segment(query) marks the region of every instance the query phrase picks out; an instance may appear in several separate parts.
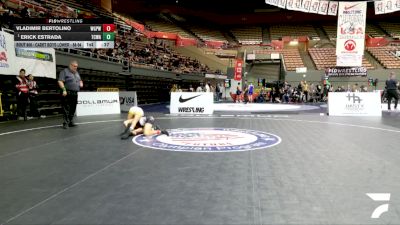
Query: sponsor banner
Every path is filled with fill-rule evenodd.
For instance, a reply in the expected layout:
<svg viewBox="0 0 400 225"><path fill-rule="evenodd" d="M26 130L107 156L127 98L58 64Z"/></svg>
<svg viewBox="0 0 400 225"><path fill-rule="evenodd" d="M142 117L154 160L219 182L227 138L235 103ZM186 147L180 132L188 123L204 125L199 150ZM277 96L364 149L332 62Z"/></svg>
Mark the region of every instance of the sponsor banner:
<svg viewBox="0 0 400 225"><path fill-rule="evenodd" d="M38 77L43 77L56 78L55 50L50 48L46 48L34 49L35 48L15 49L14 46L14 35L1 31L0 34L0 75L18 75L21 68L23 68L26 70L26 74L32 74Z"/></svg>
<svg viewBox="0 0 400 225"><path fill-rule="evenodd" d="M214 109L213 104L213 92L172 92L170 102L170 113L173 114L213 114Z"/></svg>
<svg viewBox="0 0 400 225"><path fill-rule="evenodd" d="M205 74L205 78L221 79L227 79L227 75L212 74Z"/></svg>
<svg viewBox="0 0 400 225"><path fill-rule="evenodd" d="M329 1L328 15L336 16L337 15L338 7L339 3L336 1Z"/></svg>
<svg viewBox="0 0 400 225"><path fill-rule="evenodd" d="M121 112L128 112L131 107L136 106L137 106L137 93L133 91L123 91L119 92L119 99Z"/></svg>
<svg viewBox="0 0 400 225"><path fill-rule="evenodd" d="M296 73L306 73L307 71L307 67L297 67L296 69Z"/></svg>
<svg viewBox="0 0 400 225"><path fill-rule="evenodd" d="M359 55L363 55L364 53L365 32L366 24L366 20L367 2L340 2L339 6L338 25L337 34L336 55L346 54Z"/></svg>
<svg viewBox="0 0 400 225"><path fill-rule="evenodd" d="M16 50L15 48L16 56L19 57L31 59L34 59L39 60L53 62L53 55L45 52L38 51L25 49L17 48Z"/></svg>
<svg viewBox="0 0 400 225"><path fill-rule="evenodd" d="M340 77L359 76L367 76L367 69L364 67L339 67L335 68L329 68L325 71L325 75L329 77Z"/></svg>
<svg viewBox="0 0 400 225"><path fill-rule="evenodd" d="M360 67L362 66L362 62L363 56L361 55L352 55L344 54L342 55L337 55L337 61L336 65L340 67L353 67L355 66Z"/></svg>
<svg viewBox="0 0 400 225"><path fill-rule="evenodd" d="M11 58L14 53L13 38L13 36L5 32L0 31L0 74L14 74L12 73L11 62Z"/></svg>
<svg viewBox="0 0 400 225"><path fill-rule="evenodd" d="M78 116L96 115L115 114L119 114L120 110L119 93L117 92L79 92L78 94L77 115Z"/></svg>
<svg viewBox="0 0 400 225"><path fill-rule="evenodd" d="M382 116L381 101L381 97L379 92L330 92L328 96L328 108L330 116Z"/></svg>
<svg viewBox="0 0 400 225"><path fill-rule="evenodd" d="M311 5L309 11L310 13L314 13L317 14L319 10L319 6L320 2L319 0L312 0L311 3Z"/></svg>
<svg viewBox="0 0 400 225"><path fill-rule="evenodd" d="M132 141L139 146L162 150L173 151L198 152L227 152L248 151L268 148L277 145L281 142L281 138L277 135L260 131L231 128L183 128L179 129L172 129L168 130L170 136L161 135L147 136L139 135L134 137Z"/></svg>
<svg viewBox="0 0 400 225"><path fill-rule="evenodd" d="M330 1L322 0L320 1L319 2L319 7L318 14L327 15L328 12L329 2Z"/></svg>
<svg viewBox="0 0 400 225"><path fill-rule="evenodd" d="M236 62L234 70L234 79L237 80L241 80L242 78L243 61L242 59L241 59L237 59Z"/></svg>

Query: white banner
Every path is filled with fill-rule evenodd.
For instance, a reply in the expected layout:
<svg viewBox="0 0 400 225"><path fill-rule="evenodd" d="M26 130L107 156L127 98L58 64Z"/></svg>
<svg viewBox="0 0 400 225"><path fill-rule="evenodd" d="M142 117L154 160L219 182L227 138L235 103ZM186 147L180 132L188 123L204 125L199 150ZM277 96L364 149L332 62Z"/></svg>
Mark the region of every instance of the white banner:
<svg viewBox="0 0 400 225"><path fill-rule="evenodd" d="M271 5L278 6L279 2L279 0L271 0L270 3Z"/></svg>
<svg viewBox="0 0 400 225"><path fill-rule="evenodd" d="M343 65L343 60L339 60L344 57L348 57L353 59L354 65L349 64L351 63L346 63L346 66L361 66L359 59L364 53L365 38L366 24L367 2L339 2L339 9L338 22L337 35L336 54L338 57L337 64L338 66Z"/></svg>
<svg viewBox="0 0 400 225"><path fill-rule="evenodd" d="M385 13L391 13L397 11L397 9L396 5L395 0L384 0L385 4L384 6Z"/></svg>
<svg viewBox="0 0 400 225"><path fill-rule="evenodd" d="M320 0L319 7L319 9L318 14L327 15L329 5L329 1L324 0Z"/></svg>
<svg viewBox="0 0 400 225"><path fill-rule="evenodd" d="M293 9L294 10L298 11L302 11L302 0L294 0Z"/></svg>
<svg viewBox="0 0 400 225"><path fill-rule="evenodd" d="M123 91L119 92L119 97L121 112L128 112L131 107L136 106L137 106L137 93L133 91Z"/></svg>
<svg viewBox="0 0 400 225"><path fill-rule="evenodd" d="M11 58L14 54L15 55L13 43L13 37L12 35L2 31L0 31L0 75L8 75L13 74L12 71L12 67Z"/></svg>
<svg viewBox="0 0 400 225"><path fill-rule="evenodd" d="M305 12L309 12L311 5L311 0L303 0L302 5L302 11Z"/></svg>
<svg viewBox="0 0 400 225"><path fill-rule="evenodd" d="M386 13L385 12L384 5L384 1L375 1L374 3L375 13L377 15Z"/></svg>
<svg viewBox="0 0 400 225"><path fill-rule="evenodd" d="M0 31L0 75L18 75L21 68L25 69L27 75L32 74L38 77L43 77L56 78L56 65L55 50L46 48L34 49L14 49L14 36L6 32Z"/></svg>
<svg viewBox="0 0 400 225"><path fill-rule="evenodd" d="M330 92L328 96L328 100L329 116L382 116L381 101L381 97L379 92Z"/></svg>
<svg viewBox="0 0 400 225"><path fill-rule="evenodd" d="M170 113L173 114L213 114L214 109L213 104L213 93L209 92L171 92L170 109Z"/></svg>
<svg viewBox="0 0 400 225"><path fill-rule="evenodd" d="M279 0L278 7L282 8L286 8L286 2L288 1L284 0Z"/></svg>
<svg viewBox="0 0 400 225"><path fill-rule="evenodd" d="M309 12L312 13L318 13L319 11L319 7L320 1L318 0L312 0L311 2L311 6Z"/></svg>
<svg viewBox="0 0 400 225"><path fill-rule="evenodd" d="M341 55L337 55L337 61L336 66L343 67L361 67L362 65L362 63L363 55L355 55L347 54L343 54Z"/></svg>
<svg viewBox="0 0 400 225"><path fill-rule="evenodd" d="M400 11L400 0L396 0L395 5L396 11Z"/></svg>
<svg viewBox="0 0 400 225"><path fill-rule="evenodd" d="M294 8L294 0L287 0L286 7L288 10L293 10Z"/></svg>
<svg viewBox="0 0 400 225"><path fill-rule="evenodd" d="M120 114L119 92L79 92L78 94L77 115L78 116L96 115L115 114Z"/></svg>
<svg viewBox="0 0 400 225"><path fill-rule="evenodd" d="M338 8L338 4L340 4L336 1L330 1L329 4L328 15L336 16L337 14Z"/></svg>

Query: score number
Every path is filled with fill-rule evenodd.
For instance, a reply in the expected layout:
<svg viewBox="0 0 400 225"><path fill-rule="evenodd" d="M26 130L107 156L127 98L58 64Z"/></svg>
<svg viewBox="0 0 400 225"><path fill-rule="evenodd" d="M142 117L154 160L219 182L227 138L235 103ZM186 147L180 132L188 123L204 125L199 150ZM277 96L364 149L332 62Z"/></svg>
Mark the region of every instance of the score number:
<svg viewBox="0 0 400 225"><path fill-rule="evenodd" d="M115 30L115 24L103 24L103 32L114 32Z"/></svg>
<svg viewBox="0 0 400 225"><path fill-rule="evenodd" d="M115 29L115 25L113 24L103 24L103 30L102 37L102 41L114 41L115 39L115 32L114 34Z"/></svg>

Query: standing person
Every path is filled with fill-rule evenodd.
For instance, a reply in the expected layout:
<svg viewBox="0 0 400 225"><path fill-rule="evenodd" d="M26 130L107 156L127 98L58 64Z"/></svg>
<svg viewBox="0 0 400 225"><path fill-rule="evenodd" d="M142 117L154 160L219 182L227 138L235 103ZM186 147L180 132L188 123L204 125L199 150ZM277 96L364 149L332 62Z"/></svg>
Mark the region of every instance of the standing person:
<svg viewBox="0 0 400 225"><path fill-rule="evenodd" d="M28 104L29 92L28 83L24 73L26 73L25 69L20 69L19 74L20 75L15 78L17 78L17 82L16 86L17 90L17 109L18 119L21 120L23 119L25 122L27 119L27 115L26 108Z"/></svg>
<svg viewBox="0 0 400 225"><path fill-rule="evenodd" d="M73 121L77 105L78 93L83 86L83 83L79 74L77 70L78 68L78 61L74 60L70 62L69 67L61 71L59 75L58 82L59 86L62 91L62 98L63 120L63 129L68 129L68 127L74 127L77 125Z"/></svg>
<svg viewBox="0 0 400 225"><path fill-rule="evenodd" d="M215 92L216 96L216 100L217 102L220 101L220 97L221 89L218 82L217 84L216 82Z"/></svg>
<svg viewBox="0 0 400 225"><path fill-rule="evenodd" d="M45 117L44 115L40 115L40 113L38 109L37 97L39 88L32 74L29 74L27 78L29 79L27 79L29 90L29 97L30 109L30 113L32 117L42 118L46 118Z"/></svg>
<svg viewBox="0 0 400 225"><path fill-rule="evenodd" d="M242 92L240 88L240 82L237 87L236 94L236 98L235 100L238 104L241 100L241 98Z"/></svg>
<svg viewBox="0 0 400 225"><path fill-rule="evenodd" d="M252 82L251 82L248 88L248 90L249 102L252 103L253 101L254 86Z"/></svg>
<svg viewBox="0 0 400 225"><path fill-rule="evenodd" d="M194 87L193 89L192 85L189 85L189 92L194 92Z"/></svg>
<svg viewBox="0 0 400 225"><path fill-rule="evenodd" d="M395 99L395 103L394 107L395 111L397 109L398 99L399 99L398 92L399 82L395 79L395 75L394 72L391 72L389 78L390 79L386 81L386 85L388 104L388 110L391 110L391 101L393 97Z"/></svg>
<svg viewBox="0 0 400 225"><path fill-rule="evenodd" d="M211 92L210 82L207 82L205 86L205 92Z"/></svg>
<svg viewBox="0 0 400 225"><path fill-rule="evenodd" d="M196 92L203 92L203 86L202 88L203 84L201 82L200 85L197 87Z"/></svg>
<svg viewBox="0 0 400 225"><path fill-rule="evenodd" d="M309 98L309 86L306 80L305 82L304 80L303 85L304 101L305 102L307 103Z"/></svg>

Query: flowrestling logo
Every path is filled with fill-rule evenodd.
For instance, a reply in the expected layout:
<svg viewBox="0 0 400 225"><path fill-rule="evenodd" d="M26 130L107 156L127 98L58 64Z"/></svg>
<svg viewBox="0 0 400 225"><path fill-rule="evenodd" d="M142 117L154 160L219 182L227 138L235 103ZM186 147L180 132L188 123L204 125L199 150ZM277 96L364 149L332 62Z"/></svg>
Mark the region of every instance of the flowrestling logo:
<svg viewBox="0 0 400 225"><path fill-rule="evenodd" d="M276 135L259 131L230 128L184 128L180 129L175 129L169 130L170 135L145 136L141 135L133 138L133 142L138 145L145 147L156 149L172 151L201 152L229 152L246 151L271 147L277 145L281 142L281 138Z"/></svg>

